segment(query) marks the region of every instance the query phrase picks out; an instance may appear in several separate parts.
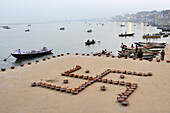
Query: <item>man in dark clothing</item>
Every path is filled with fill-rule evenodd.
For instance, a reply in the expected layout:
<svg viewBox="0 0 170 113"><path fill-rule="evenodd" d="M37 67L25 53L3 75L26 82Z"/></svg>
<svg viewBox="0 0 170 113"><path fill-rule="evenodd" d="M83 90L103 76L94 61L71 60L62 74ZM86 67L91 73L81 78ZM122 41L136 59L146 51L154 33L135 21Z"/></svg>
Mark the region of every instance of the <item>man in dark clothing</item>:
<svg viewBox="0 0 170 113"><path fill-rule="evenodd" d="M138 58L142 58L143 57L143 53L141 48L138 54Z"/></svg>
<svg viewBox="0 0 170 113"><path fill-rule="evenodd" d="M163 62L165 54L164 48L161 52L161 59Z"/></svg>

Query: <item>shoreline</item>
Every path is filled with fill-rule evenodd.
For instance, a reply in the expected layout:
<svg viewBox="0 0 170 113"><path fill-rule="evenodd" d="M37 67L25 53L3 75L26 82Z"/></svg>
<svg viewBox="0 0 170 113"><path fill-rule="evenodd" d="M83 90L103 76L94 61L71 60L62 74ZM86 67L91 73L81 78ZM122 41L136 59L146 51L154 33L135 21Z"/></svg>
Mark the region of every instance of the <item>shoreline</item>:
<svg viewBox="0 0 170 113"><path fill-rule="evenodd" d="M141 113L146 112L152 113L159 112L165 113L169 112L170 101L169 94L169 88L170 84L169 81L170 77L169 74L170 72L169 67L170 63L166 63L166 61L157 62L155 61L150 62L145 60L141 61L137 60L120 58L114 58L103 56L99 57L90 55L91 56L73 55L64 55L64 56L48 59L50 60L42 61L38 62L37 64L34 62L30 65L25 64L24 67L16 67L16 69L8 69L4 72L0 72L0 112L24 112L28 113L33 112L60 112L58 113L73 112L77 113L84 112L95 113L110 112L126 112L130 113L135 112ZM79 79L60 75L67 70L71 69L77 65L83 67L79 70L72 73L79 75L92 76L94 77L105 71L107 69L114 69L123 71L125 70L127 71L147 73L149 72L153 73L153 76L139 76L123 74L126 77L123 79L120 78L121 73L110 73L103 78L103 79L124 81L138 84L138 88L134 92L133 94L128 97L129 105L127 106L122 106L117 100L117 94L125 91L126 87L118 85L96 82L86 88L77 95L67 94L59 91L55 91L40 87L31 87L31 82L40 82L41 80L46 83L46 80L56 80L48 83L55 84L64 87L74 88L82 84L88 80ZM170 45L169 44L165 50L166 52L165 60L170 60ZM99 87L103 85L107 87L106 91L101 91ZM68 79L68 84L64 84L63 81L64 79ZM90 73L85 73L86 69L90 71Z"/></svg>

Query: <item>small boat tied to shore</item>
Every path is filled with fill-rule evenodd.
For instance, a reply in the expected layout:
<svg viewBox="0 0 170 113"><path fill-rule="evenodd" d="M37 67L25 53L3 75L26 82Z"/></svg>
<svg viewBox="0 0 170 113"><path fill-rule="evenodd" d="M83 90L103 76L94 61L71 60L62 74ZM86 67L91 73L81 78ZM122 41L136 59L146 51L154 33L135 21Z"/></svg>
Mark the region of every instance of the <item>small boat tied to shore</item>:
<svg viewBox="0 0 170 113"><path fill-rule="evenodd" d="M43 49L39 50L34 50L23 52L20 51L20 49L17 49L17 52L13 53L11 53L12 56L18 59L25 59L35 57L41 56L49 54L52 54L52 50L54 49L47 49L47 47L43 47Z"/></svg>

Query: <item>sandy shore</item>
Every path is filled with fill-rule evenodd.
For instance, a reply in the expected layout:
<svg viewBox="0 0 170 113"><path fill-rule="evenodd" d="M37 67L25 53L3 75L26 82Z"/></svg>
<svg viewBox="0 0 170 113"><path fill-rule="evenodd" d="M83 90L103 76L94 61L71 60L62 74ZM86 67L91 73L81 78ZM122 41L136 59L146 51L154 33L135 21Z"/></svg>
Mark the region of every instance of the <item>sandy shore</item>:
<svg viewBox="0 0 170 113"><path fill-rule="evenodd" d="M165 61L158 62L154 61L151 62L147 61L142 61L130 59L118 58L114 58L103 56L100 57L96 56L68 55L64 55L66 56L56 58L52 58L46 61L41 61L37 64L33 63L31 65L27 65L27 64L23 67L17 67L13 70L8 68L5 72L0 72L0 112L3 113L66 113L116 113L118 112L123 113L170 113L170 86L170 63L166 63ZM154 76L144 77L145 76L125 75L125 79L120 79L120 74L115 73L111 73L104 77L104 78L123 81L137 83L138 87L133 94L128 97L129 105L127 106L122 106L117 100L117 94L125 91L127 87L123 86L96 82L88 87L77 95L69 94L40 87L31 87L31 82L39 82L41 78L45 83L47 79L48 80L56 80L51 83L65 87L74 88L88 80L80 79L62 76L61 77L61 73L76 66L77 65L83 66L81 67L83 68L73 73L80 75L85 75L94 76L103 72L107 69L117 69L131 71L141 72L143 73L152 72ZM166 50L166 59L170 60L170 45ZM105 85L107 89L106 91L101 91L100 88L101 85ZM69 84L63 84L63 79L69 79ZM89 70L91 73L85 73L85 70Z"/></svg>

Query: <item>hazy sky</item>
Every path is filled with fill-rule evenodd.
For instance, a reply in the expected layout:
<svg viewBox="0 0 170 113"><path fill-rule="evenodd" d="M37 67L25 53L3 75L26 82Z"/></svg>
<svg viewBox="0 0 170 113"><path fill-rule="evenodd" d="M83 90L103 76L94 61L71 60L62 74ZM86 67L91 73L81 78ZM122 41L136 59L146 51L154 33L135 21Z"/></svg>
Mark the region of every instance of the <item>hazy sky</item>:
<svg viewBox="0 0 170 113"><path fill-rule="evenodd" d="M13 23L20 22L18 23L25 22L39 22L53 20L62 20L77 19L81 19L100 18L111 17L115 15L127 13L135 13L139 11L148 10L159 10L170 9L170 0L0 0L0 23Z"/></svg>

